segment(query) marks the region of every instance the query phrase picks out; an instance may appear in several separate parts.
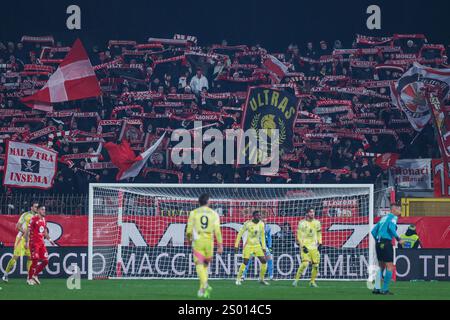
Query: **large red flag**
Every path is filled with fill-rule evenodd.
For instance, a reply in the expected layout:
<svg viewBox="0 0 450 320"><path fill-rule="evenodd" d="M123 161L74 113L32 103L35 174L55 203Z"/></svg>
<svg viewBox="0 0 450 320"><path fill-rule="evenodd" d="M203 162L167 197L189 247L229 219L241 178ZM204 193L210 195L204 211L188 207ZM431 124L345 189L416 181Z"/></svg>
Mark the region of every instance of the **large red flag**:
<svg viewBox="0 0 450 320"><path fill-rule="evenodd" d="M44 87L33 95L23 98L21 101L31 108L49 112L53 111L52 103L63 102L101 96L101 90L93 68L86 52L80 40L77 38L71 50L59 66L57 70L52 74Z"/></svg>
<svg viewBox="0 0 450 320"><path fill-rule="evenodd" d="M142 153L136 156L134 152L131 148L127 140L125 139L122 140L121 144L116 144L109 142L104 145L105 149L108 151L111 161L114 165L118 167L119 171L116 177L117 181L137 176L147 162L150 157L154 152L158 148L165 136L165 132L151 147Z"/></svg>
<svg viewBox="0 0 450 320"><path fill-rule="evenodd" d="M399 154L395 153L386 153L384 154L379 154L375 156L375 162L378 166L384 170L386 170L395 165L400 156Z"/></svg>

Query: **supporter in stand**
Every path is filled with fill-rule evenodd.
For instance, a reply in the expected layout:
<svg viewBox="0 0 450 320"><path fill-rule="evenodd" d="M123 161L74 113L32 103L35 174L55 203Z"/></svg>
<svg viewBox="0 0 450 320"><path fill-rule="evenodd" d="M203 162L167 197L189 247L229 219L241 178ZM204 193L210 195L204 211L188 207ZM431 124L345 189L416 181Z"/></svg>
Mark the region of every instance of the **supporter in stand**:
<svg viewBox="0 0 450 320"><path fill-rule="evenodd" d="M24 127L28 134L49 126L55 126L58 132L68 132L51 140L46 134L33 142L54 148L61 155L100 153L98 158L75 159L70 165L59 163L54 190L41 192L84 193L89 182L113 182L117 171L104 165L110 161L106 152L98 148L100 141L116 141L130 129L122 124L106 123L101 120L128 119L142 121L135 126L141 134L134 135L138 141L132 147L137 151L142 150L147 139L151 141L167 129L193 128L192 115L210 115L215 121L206 121L204 125L214 124L220 130L240 127L247 89L251 86L268 84L273 81L264 70L263 59L266 52L261 46L231 46L225 40L219 45L199 48L191 42L187 47L177 47L171 44L156 44L154 48L141 50L131 45L112 40L107 46L94 45L89 55L103 90L103 99L89 99L73 102L56 104L54 113L32 111L21 103L19 98L43 87L49 74L32 68L50 65L44 59L62 59L65 53L57 50L71 44L57 42L49 54L42 48L49 43L39 42L0 41L0 167L4 165L6 139L13 138L18 141L26 140L26 135L10 133L12 127ZM291 168L286 171L283 166L279 176L267 177L258 175L252 168L227 165L196 165L177 167L172 164L167 151L175 145L167 140L149 163L157 171L145 173L136 180L141 182L234 183L374 183L382 172L371 157L358 156L362 153L383 154L389 152L399 153L403 158L439 157L439 151L432 126L428 126L418 135L413 129L402 112L390 104L390 87L381 81L398 79L408 68L410 61L403 65L401 54L418 54L426 41L420 36L410 38L393 39L402 49L398 52L383 52L382 45L377 53L366 49L376 48L375 40L358 38L354 43L311 41L306 44L290 44L286 51L270 53L288 66L289 74L273 84L298 95L301 100L300 110L307 112L308 116L299 114L294 132L295 150L285 152L289 157L281 163ZM446 53L429 46L424 53L434 67L442 66L441 57ZM342 89L366 88L367 92L363 94L349 91L326 91L331 87ZM397 60L400 67L385 65L388 60ZM344 100L350 103L350 108L343 108L337 101ZM336 104L320 105L325 100L336 101ZM332 134L324 138L313 134ZM288 85L296 84L297 93ZM116 107L124 108L117 112L112 112ZM86 169L88 165L95 165L95 169ZM74 112L81 113L80 117L72 116ZM349 49L362 49L356 53ZM143 114L136 108L143 107ZM313 136L307 138L305 132Z"/></svg>

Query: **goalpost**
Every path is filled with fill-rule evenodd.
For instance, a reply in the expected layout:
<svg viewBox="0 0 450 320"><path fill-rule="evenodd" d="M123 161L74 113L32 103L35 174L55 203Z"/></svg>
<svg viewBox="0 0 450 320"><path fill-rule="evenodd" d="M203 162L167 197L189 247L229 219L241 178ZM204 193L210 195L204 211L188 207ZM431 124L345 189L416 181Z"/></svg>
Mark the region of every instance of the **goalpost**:
<svg viewBox="0 0 450 320"><path fill-rule="evenodd" d="M374 264L374 244L370 233L374 218L374 185L309 185L229 184L89 184L89 206L88 279L187 279L197 277L191 248L185 238L185 230L189 212L198 207L198 196L203 193L210 194L210 206L220 215L224 246L223 255L215 254L209 268L210 278L231 279L235 277L242 260L242 248L237 255L234 251L234 241L237 233L245 221L250 219L254 210L260 211L272 231L274 279L293 279L300 263L299 247L296 242L297 226L309 208L315 208L316 217L322 224L323 243L318 280L368 280L368 267ZM260 261L256 261L249 270L247 278L256 278ZM305 277L310 277L309 267Z"/></svg>

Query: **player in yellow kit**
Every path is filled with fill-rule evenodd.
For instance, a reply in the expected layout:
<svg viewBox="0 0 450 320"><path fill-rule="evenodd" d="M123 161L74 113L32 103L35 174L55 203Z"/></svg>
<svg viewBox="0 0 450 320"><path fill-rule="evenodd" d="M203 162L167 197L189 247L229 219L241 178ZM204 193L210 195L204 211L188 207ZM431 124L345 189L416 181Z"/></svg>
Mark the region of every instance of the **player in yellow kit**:
<svg viewBox="0 0 450 320"><path fill-rule="evenodd" d="M30 258L30 252L29 248L25 244L25 234L28 228L29 223L31 219L37 212L39 206L38 202L32 202L31 210L22 214L17 222L16 227L18 233L15 240L13 257L9 261L5 270L5 272L2 278L3 282L8 282L8 275L12 269L16 262L19 257L26 256L27 258L27 270L29 270L32 262Z"/></svg>
<svg viewBox="0 0 450 320"><path fill-rule="evenodd" d="M300 248L301 258L301 264L297 272L293 286L297 286L299 280L301 276L310 263L312 264L312 268L310 284L311 287L317 287L315 280L317 276L320 259L320 252L322 244L321 222L315 219L315 212L312 208L307 211L306 219L299 222L297 232L297 240Z"/></svg>
<svg viewBox="0 0 450 320"><path fill-rule="evenodd" d="M261 219L261 215L259 211L253 211L253 219L244 223L237 236L235 243L235 250L237 254L241 239L245 232L247 232L247 239L243 251L243 262L239 269L236 281L236 285L241 285L242 281L242 275L251 256L257 257L261 261L261 266L259 280L261 284L270 285L264 278L267 268L266 259L265 257L266 247L264 229L264 223Z"/></svg>
<svg viewBox="0 0 450 320"><path fill-rule="evenodd" d="M209 298L212 289L208 284L208 266L212 259L214 250L214 234L218 244L217 254L223 253L222 238L219 215L215 211L208 207L209 201L209 194L202 194L198 199L200 207L190 212L189 218L186 231L186 235L189 242L192 242L192 245L197 274L200 281L200 288L198 292L198 298Z"/></svg>

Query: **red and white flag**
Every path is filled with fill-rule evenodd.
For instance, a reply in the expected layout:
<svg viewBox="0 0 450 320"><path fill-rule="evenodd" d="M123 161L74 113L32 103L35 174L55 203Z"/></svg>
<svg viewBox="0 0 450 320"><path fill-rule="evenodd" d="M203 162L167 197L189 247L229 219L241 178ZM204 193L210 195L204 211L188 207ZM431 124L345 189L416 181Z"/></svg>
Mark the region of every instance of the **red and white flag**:
<svg viewBox="0 0 450 320"><path fill-rule="evenodd" d="M357 152L356 151L355 156L356 157L370 157L375 159L375 164L384 170L386 170L390 168L391 167L395 166L400 157L400 154L394 153L385 153L383 154L379 153Z"/></svg>
<svg viewBox="0 0 450 320"><path fill-rule="evenodd" d="M288 72L288 68L287 66L272 55L267 55L263 63L266 68L277 78L277 82L279 82L285 77Z"/></svg>
<svg viewBox="0 0 450 320"><path fill-rule="evenodd" d="M436 89L439 91L438 98L442 101L446 99L450 93L450 69L435 69L424 66L414 62L412 67L397 81L391 85L391 93L392 103L405 113L412 126L415 130L420 132L429 122L431 118L432 112L427 100L427 91L431 89Z"/></svg>
<svg viewBox="0 0 450 320"><path fill-rule="evenodd" d="M166 133L164 133L151 147L142 153L136 156L134 152L131 148L127 140L125 139L122 140L121 144L116 144L109 142L104 145L105 148L108 152L112 163L120 169L116 177L117 182L118 181L137 176L147 162L150 157L159 146L163 140Z"/></svg>
<svg viewBox="0 0 450 320"><path fill-rule="evenodd" d="M57 70L52 74L44 87L33 95L21 99L21 102L32 108L52 113L53 109L52 103L56 103L101 96L101 90L93 68L86 52L80 40L77 38L71 50L59 66Z"/></svg>
<svg viewBox="0 0 450 320"><path fill-rule="evenodd" d="M375 157L375 162L378 166L384 170L386 170L395 165L400 156L399 154L395 153L383 153L385 154L380 154Z"/></svg>
<svg viewBox="0 0 450 320"><path fill-rule="evenodd" d="M6 186L22 188L29 188L48 189L52 188L57 168L57 163L58 153L52 150L39 146L22 142L8 141L6 147L7 148L5 169L3 183Z"/></svg>

